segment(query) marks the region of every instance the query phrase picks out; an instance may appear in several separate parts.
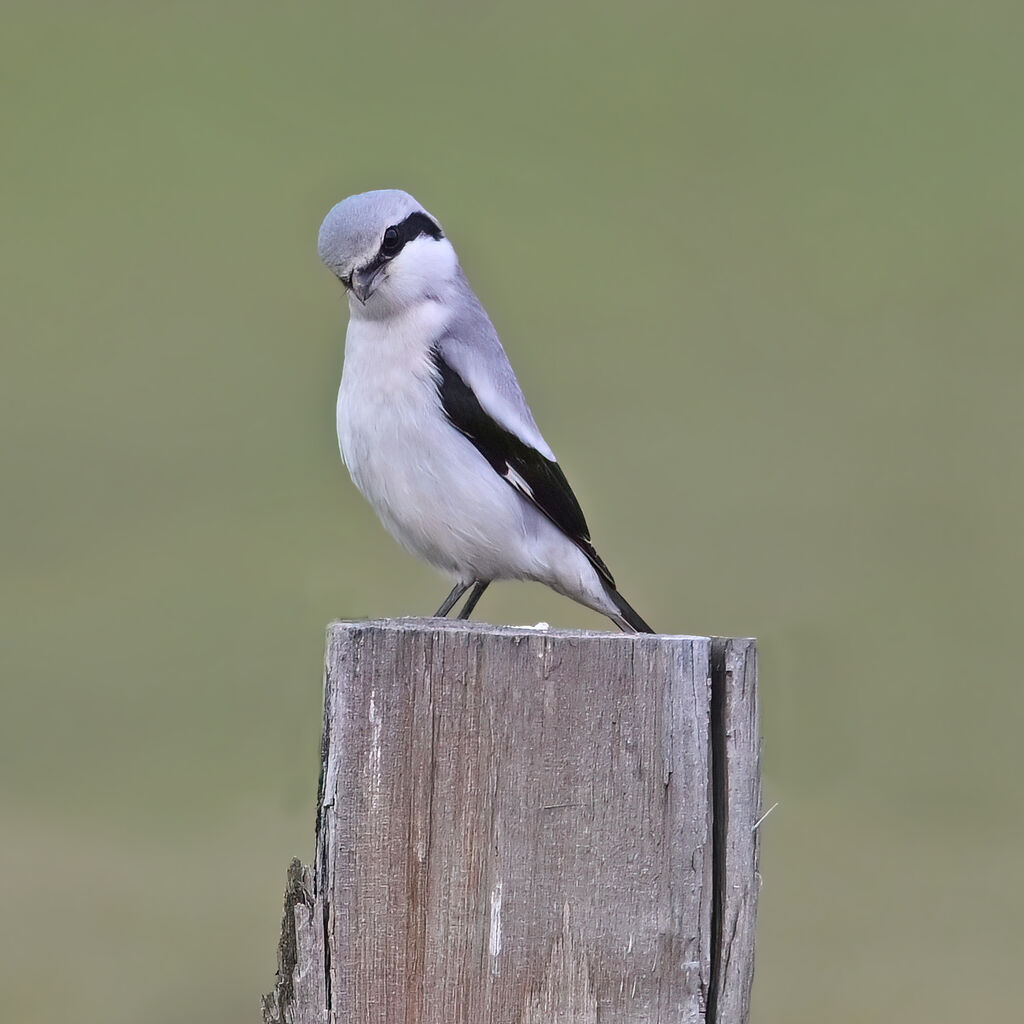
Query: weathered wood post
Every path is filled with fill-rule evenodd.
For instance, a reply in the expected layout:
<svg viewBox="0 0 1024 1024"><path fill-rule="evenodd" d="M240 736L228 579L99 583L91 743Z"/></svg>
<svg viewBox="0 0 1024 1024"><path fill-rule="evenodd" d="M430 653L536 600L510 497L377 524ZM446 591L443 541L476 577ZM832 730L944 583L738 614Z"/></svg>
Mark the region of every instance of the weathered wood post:
<svg viewBox="0 0 1024 1024"><path fill-rule="evenodd" d="M518 629L428 619L333 623L328 634L322 769L314 867L290 866L276 990L264 999L264 1020L270 1024L740 1024L748 1019L758 881L759 755L756 648L752 640Z"/></svg>

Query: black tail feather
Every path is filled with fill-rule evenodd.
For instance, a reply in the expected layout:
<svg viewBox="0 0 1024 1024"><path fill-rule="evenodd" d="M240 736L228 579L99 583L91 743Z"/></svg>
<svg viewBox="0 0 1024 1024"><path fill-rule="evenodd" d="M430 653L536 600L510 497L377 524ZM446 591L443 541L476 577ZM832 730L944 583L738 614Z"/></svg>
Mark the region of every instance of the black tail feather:
<svg viewBox="0 0 1024 1024"><path fill-rule="evenodd" d="M605 590L609 597L616 606L622 619L631 630L637 633L643 633L652 634L656 632L630 605L614 587L605 583ZM622 623L617 623L622 629Z"/></svg>

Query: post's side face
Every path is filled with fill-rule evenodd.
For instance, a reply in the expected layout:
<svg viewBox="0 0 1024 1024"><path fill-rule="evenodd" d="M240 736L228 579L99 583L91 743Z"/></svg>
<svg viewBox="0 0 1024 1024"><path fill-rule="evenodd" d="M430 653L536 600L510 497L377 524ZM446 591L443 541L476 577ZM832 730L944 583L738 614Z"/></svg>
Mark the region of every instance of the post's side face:
<svg viewBox="0 0 1024 1024"><path fill-rule="evenodd" d="M753 639L714 638L712 645L712 748L715 904L713 910L713 966L709 1018L716 1024L748 1021L753 974L756 913L760 882L759 867L759 826L761 810L760 740L757 683L757 649Z"/></svg>
<svg viewBox="0 0 1024 1024"><path fill-rule="evenodd" d="M317 858L317 887L327 909L328 1003L336 1021L437 1024L675 1024L704 1021L710 981L712 877L709 763L710 642L703 638L536 632L408 619L404 622L333 624L329 636L324 778Z"/></svg>

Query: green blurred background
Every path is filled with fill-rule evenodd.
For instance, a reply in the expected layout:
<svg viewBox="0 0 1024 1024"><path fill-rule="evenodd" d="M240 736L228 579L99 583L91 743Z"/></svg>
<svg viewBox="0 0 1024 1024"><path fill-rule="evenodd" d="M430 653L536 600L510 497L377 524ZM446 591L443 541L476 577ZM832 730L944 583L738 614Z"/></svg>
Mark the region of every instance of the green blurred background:
<svg viewBox="0 0 1024 1024"><path fill-rule="evenodd" d="M757 635L761 641L767 818L754 1016L756 1023L1018 1020L1024 849L1020 660L1024 259L1022 7L1008 3L631 3L616 9L533 2L494 10L450 1L431 5L4 3L0 50L2 527L0 774L0 1016L14 1024L253 1021L273 977L285 864L312 851L324 623L332 618L428 613L447 585L398 550L351 486L338 460L333 424L345 315L340 289L315 258L319 219L342 196L373 187L406 187L442 220L504 340L541 424L581 497L599 547L637 608L663 631ZM487 593L481 618L603 627L601 620L536 586L504 584Z"/></svg>

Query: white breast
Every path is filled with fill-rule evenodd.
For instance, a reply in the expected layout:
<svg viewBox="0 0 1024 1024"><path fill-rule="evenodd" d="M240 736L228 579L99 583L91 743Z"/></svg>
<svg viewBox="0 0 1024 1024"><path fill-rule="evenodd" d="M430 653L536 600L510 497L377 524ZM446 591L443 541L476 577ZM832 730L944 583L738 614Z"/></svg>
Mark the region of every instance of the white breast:
<svg viewBox="0 0 1024 1024"><path fill-rule="evenodd" d="M526 542L527 522L532 512L468 441L448 423L441 408L429 347L444 329L444 309L439 303L427 302L386 320L351 319L346 340L345 362L338 399L337 424L341 453L355 484L371 504L388 530L404 547L448 574L463 580L533 575L534 547Z"/></svg>

